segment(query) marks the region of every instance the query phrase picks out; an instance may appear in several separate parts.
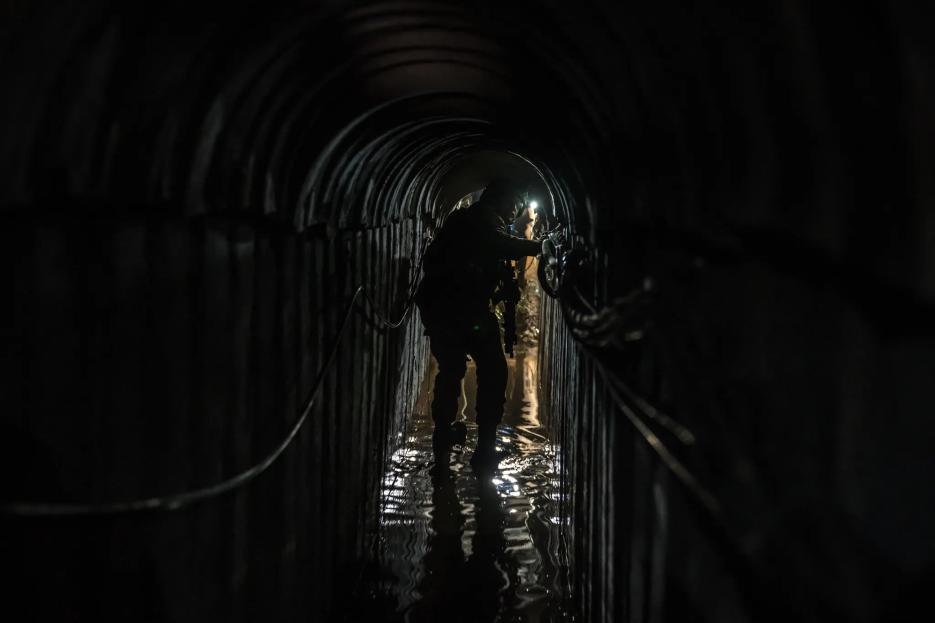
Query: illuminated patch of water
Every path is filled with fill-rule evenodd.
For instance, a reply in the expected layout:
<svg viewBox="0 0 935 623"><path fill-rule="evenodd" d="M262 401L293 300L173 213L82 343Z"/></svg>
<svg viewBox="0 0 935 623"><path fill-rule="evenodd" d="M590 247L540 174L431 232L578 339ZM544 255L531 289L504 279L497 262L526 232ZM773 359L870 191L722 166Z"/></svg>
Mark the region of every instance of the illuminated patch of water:
<svg viewBox="0 0 935 623"><path fill-rule="evenodd" d="M467 447L454 449L449 465L435 465L431 444L432 422L427 414L414 414L407 432L407 442L395 452L383 483L380 524L379 578L370 595L379 595L383 605L382 619L411 622L485 621L572 622L561 514L557 451L540 421L536 396L536 354L533 348L510 362L511 376L504 421L498 432L498 446L507 453L495 470L477 474L468 463L476 441L476 427L473 422L473 369L466 378L462 413L468 424Z"/></svg>

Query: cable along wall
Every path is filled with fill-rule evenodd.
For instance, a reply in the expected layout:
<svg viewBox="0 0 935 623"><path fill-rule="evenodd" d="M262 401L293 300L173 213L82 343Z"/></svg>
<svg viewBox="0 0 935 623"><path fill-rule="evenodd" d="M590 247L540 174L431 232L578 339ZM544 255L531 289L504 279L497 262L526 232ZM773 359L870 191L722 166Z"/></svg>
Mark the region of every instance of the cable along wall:
<svg viewBox="0 0 935 623"><path fill-rule="evenodd" d="M2 74L7 85L0 121L0 197L11 347L3 351L3 435L9 495L92 503L186 490L251 465L289 429L355 288L365 282L384 313L400 309L424 241L445 201L437 172L470 149L521 153L543 170L574 254L545 279L561 301L546 305L544 381L562 436L580 597L591 620L653 620L698 614L720 620L892 620L917 599L930 566L930 383L933 274L929 131L932 104L918 60L931 52L923 17L910 7L875 4L848 14L795 2L703 10L686 3L475 3L469 12L455 3L387 2L358 7L290 1L131 5L105 2L4 4ZM33 544L22 578L57 567L60 601L33 599L43 608L87 607L95 586L118 586L115 610L137 604L183 621L221 612L248 621L254 608L319 614L329 608L331 581L361 547L364 486L355 480L338 498L327 492L347 460L358 466L378 464L363 443L395 428L395 369L415 378L424 347L415 328L387 339L357 314L317 411L261 487L168 516L58 524L12 521L13 553ZM626 402L715 504L707 503L624 411ZM365 392L349 389L357 378L376 383ZM792 613L756 606L791 604Z"/></svg>

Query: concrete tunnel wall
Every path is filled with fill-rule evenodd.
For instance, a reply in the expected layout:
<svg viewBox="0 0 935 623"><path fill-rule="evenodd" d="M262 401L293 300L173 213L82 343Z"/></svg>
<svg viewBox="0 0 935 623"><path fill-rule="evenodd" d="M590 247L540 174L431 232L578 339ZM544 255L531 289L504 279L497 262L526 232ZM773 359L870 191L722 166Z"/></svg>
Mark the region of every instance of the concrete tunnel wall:
<svg viewBox="0 0 935 623"><path fill-rule="evenodd" d="M561 296L546 306L542 383L562 453L576 593L586 621L900 620L933 577L933 337L932 96L926 19L906 2L845 11L799 2L713 8L673 0L650 4L455 3L166 3L140 8L113 2L9 3L3 7L1 73L8 88L0 104L0 195L6 287L3 360L4 498L92 502L165 494L211 482L255 462L284 435L301 410L356 285L367 284L384 313L401 312L427 231L444 214L446 175L473 151L515 151L540 166L555 198L553 218L568 225L577 255L554 281ZM268 620L325 615L368 546L367 525L384 457L422 371L426 349L413 318L402 332L383 331L367 309L354 311L344 347L300 436L270 471L235 493L177 511L71 519L4 518L4 556L19 579L10 592L43 619L87 618L114 612L157 620Z"/></svg>

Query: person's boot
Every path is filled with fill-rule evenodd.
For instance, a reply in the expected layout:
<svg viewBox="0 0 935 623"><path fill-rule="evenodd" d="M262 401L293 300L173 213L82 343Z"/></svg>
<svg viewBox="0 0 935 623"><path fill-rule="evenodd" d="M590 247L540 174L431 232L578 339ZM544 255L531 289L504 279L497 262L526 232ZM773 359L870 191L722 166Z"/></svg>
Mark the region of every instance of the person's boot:
<svg viewBox="0 0 935 623"><path fill-rule="evenodd" d="M483 468L492 469L496 468L502 456L496 450L495 444L496 430L496 426L486 426L480 425L478 431L478 436L476 448L470 462L475 469L481 469Z"/></svg>
<svg viewBox="0 0 935 623"><path fill-rule="evenodd" d="M449 439L449 428L446 426L440 426L436 425L433 432L432 439L432 444L433 452L437 457L450 451L451 445Z"/></svg>
<svg viewBox="0 0 935 623"><path fill-rule="evenodd" d="M467 433L466 425L461 421L457 421L450 426L449 433L449 439L452 445L457 445L464 446L466 439L466 431Z"/></svg>
<svg viewBox="0 0 935 623"><path fill-rule="evenodd" d="M451 450L453 445L464 445L466 438L466 427L464 422L455 422L448 426L436 426L433 432L433 451L437 457L446 456Z"/></svg>

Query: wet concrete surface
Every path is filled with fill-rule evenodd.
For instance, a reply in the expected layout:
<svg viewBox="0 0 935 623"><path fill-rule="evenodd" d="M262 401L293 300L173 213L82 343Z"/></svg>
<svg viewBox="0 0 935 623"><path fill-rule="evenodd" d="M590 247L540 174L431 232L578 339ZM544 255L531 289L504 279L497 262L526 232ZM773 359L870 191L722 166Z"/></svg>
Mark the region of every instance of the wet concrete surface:
<svg viewBox="0 0 935 623"><path fill-rule="evenodd" d="M537 358L535 349L529 349L510 361L510 380L504 419L498 431L497 447L505 454L497 466L474 470L469 463L476 441L473 401L475 379L473 365L469 366L460 416L468 426L466 447L455 446L446 465L434 460L431 441L432 423L427 408L427 391L410 421L405 441L394 454L383 482L377 567L358 607L367 611L367 619L414 622L570 622L576 620L571 610L560 506L561 500L558 466L559 455L539 417L537 397Z"/></svg>

